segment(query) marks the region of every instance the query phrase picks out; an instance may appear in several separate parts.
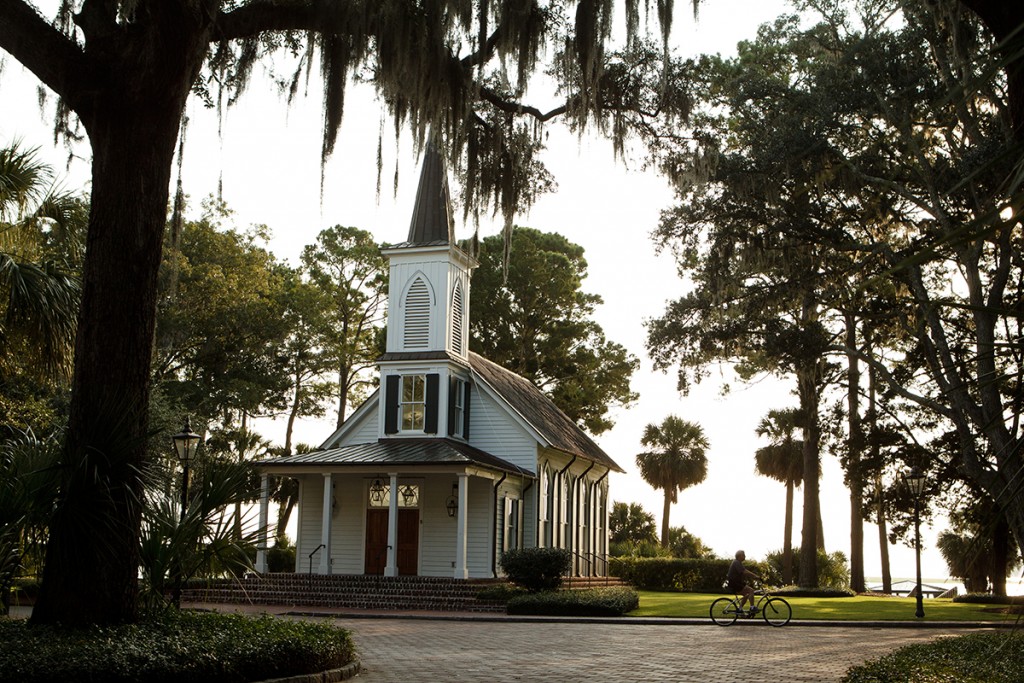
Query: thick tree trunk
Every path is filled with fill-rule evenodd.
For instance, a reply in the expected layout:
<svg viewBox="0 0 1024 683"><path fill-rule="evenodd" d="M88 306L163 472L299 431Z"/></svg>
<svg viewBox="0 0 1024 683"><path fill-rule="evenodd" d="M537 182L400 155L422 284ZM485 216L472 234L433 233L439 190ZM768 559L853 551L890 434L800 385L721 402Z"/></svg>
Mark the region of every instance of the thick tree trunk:
<svg viewBox="0 0 1024 683"><path fill-rule="evenodd" d="M812 359L803 367L798 370L797 375L800 406L804 421L803 460L804 458L802 538L799 569L799 586L805 588L813 588L817 586L818 517L820 508L819 497L819 454L820 428L818 420L819 398L817 376L817 359Z"/></svg>
<svg viewBox="0 0 1024 683"><path fill-rule="evenodd" d="M148 3L140 10L132 29L114 29L108 6L88 2L76 19L85 36L87 66L78 75L88 80L61 82L62 93L71 101L88 134L92 149L92 193L71 399L61 491L51 523L41 589L31 618L35 623L106 624L133 621L137 615L139 544L142 484L141 473L146 462L147 420L156 307L157 278L166 219L173 152L185 103L206 54L211 16L188 4Z"/></svg>
<svg viewBox="0 0 1024 683"><path fill-rule="evenodd" d="M876 371L874 365L869 365L868 411L867 416L869 429L872 436L870 457L872 462L878 467L875 477L876 501L876 513L879 542L882 585L883 592L891 593L892 587L891 573L889 559L887 529L884 500L884 492L881 472L880 449L877 436L876 383Z"/></svg>
<svg viewBox="0 0 1024 683"><path fill-rule="evenodd" d="M860 370L857 355L857 319L851 312L845 315L848 371L848 448L846 472L850 496L850 521L851 525L850 552L851 587L854 592L865 592L863 544L863 487L861 463L861 456L864 445L864 436L860 413Z"/></svg>
<svg viewBox="0 0 1024 683"><path fill-rule="evenodd" d="M179 91L177 109L161 102L149 107L132 107L111 93L98 105L104 108L88 128L93 150L91 209L69 423L62 494L52 520L41 589L32 617L35 623L115 623L133 620L136 610L142 484L140 474L145 463L151 356L155 319L156 286L174 146L183 96Z"/></svg>
<svg viewBox="0 0 1024 683"><path fill-rule="evenodd" d="M1008 521L1000 515L992 527L991 541L992 545L992 553L989 572L989 577L993 594L999 596L1006 596L1006 580L1010 557L1010 529Z"/></svg>
<svg viewBox="0 0 1024 683"><path fill-rule="evenodd" d="M879 476L876 481L877 493L877 510L879 541L882 587L883 592L887 593L891 593L892 589L892 581L889 554L889 541L887 535L887 525L885 513L884 497L882 485L881 476Z"/></svg>

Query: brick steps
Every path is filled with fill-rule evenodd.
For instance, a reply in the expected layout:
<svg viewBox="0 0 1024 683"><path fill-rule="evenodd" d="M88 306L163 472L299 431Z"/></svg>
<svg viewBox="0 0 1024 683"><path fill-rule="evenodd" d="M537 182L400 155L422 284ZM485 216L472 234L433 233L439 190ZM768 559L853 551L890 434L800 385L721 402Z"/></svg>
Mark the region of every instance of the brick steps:
<svg viewBox="0 0 1024 683"><path fill-rule="evenodd" d="M462 581L448 578L428 577L394 577L351 575L305 575L288 573L246 577L239 581L227 580L212 581L199 586L193 585L183 591L182 600L186 602L230 603L306 607L327 607L378 610L418 610L474 612L504 612L504 604L476 600L476 593L494 581Z"/></svg>

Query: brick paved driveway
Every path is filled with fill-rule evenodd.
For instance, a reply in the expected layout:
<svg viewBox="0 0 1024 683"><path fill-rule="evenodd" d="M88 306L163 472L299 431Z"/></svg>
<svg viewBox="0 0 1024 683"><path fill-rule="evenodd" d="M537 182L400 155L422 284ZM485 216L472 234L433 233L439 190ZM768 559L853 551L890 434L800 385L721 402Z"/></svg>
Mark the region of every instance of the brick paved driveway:
<svg viewBox="0 0 1024 683"><path fill-rule="evenodd" d="M443 621L396 619L338 619L334 622L353 631L364 669L355 681L435 682L439 681L692 681L712 683L757 680L812 681L839 681L850 665L871 659L901 646L965 631L904 628L868 628L791 626L778 629L761 624L739 625L727 628L713 626L586 623L531 623Z"/></svg>

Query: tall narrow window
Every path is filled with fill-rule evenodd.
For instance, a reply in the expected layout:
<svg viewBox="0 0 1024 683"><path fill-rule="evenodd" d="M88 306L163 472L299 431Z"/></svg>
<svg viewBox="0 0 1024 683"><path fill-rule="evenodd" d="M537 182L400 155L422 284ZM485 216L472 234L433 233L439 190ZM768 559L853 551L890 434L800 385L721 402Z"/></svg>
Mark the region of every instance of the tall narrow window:
<svg viewBox="0 0 1024 683"><path fill-rule="evenodd" d="M452 413L450 419L450 435L454 435L463 436L465 415L464 406L465 398L464 381L460 379L454 379L451 383L451 398L450 405Z"/></svg>
<svg viewBox="0 0 1024 683"><path fill-rule="evenodd" d="M462 284L459 282L456 284L452 302L451 317L451 349L453 353L460 355L465 355L465 343L463 330L464 310L464 301Z"/></svg>
<svg viewBox="0 0 1024 683"><path fill-rule="evenodd" d="M406 349L425 349L429 346L431 300L429 287L422 277L417 277L410 287L406 295L405 304L404 332L403 343Z"/></svg>
<svg viewBox="0 0 1024 683"><path fill-rule="evenodd" d="M423 431L425 427L426 401L426 379L424 375L406 375L401 377L400 412L400 423L402 431Z"/></svg>

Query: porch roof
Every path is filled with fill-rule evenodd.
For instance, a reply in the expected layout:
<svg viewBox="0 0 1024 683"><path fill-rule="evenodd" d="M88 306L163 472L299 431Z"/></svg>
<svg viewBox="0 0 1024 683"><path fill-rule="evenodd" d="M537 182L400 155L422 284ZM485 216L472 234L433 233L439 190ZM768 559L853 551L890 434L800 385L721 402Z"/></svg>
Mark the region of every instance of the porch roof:
<svg viewBox="0 0 1024 683"><path fill-rule="evenodd" d="M305 466L343 467L348 466L383 465L422 466L475 465L532 478L535 474L508 461L459 441L451 439L382 439L376 442L351 445L276 458L259 462L260 466L274 467Z"/></svg>

